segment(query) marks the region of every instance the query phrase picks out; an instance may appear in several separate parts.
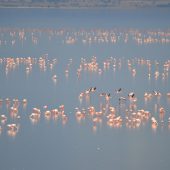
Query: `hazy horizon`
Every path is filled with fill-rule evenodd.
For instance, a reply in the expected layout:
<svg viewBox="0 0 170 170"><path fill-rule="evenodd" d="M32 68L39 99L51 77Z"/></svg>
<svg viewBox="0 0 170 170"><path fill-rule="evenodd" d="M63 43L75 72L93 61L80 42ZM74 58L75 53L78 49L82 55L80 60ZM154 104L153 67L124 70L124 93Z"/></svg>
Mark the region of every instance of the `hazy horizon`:
<svg viewBox="0 0 170 170"><path fill-rule="evenodd" d="M0 7L45 7L64 8L127 8L150 7L170 7L170 0L97 0L78 0L57 0L59 1L53 0L1 0L0 3Z"/></svg>

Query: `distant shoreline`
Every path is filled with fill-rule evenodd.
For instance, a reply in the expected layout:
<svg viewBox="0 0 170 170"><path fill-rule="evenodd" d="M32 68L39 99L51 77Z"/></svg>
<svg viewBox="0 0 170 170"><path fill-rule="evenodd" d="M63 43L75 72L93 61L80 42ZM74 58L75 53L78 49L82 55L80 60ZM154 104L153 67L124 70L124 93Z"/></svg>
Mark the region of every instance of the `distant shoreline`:
<svg viewBox="0 0 170 170"><path fill-rule="evenodd" d="M94 10L129 10L146 9L170 9L170 6L126 6L128 7L123 6L109 7L110 6L106 7L64 7L48 6L0 6L0 9L19 9L17 10L22 9L45 9L43 10L47 9L62 10L89 10L89 11Z"/></svg>
<svg viewBox="0 0 170 170"><path fill-rule="evenodd" d="M48 8L63 9L118 9L133 8L145 8L143 7L134 7L136 6L130 7L108 7L110 6L106 7L63 7L49 6L50 7L46 6L0 6L0 8Z"/></svg>
<svg viewBox="0 0 170 170"><path fill-rule="evenodd" d="M67 9L69 10L74 9L72 10L87 9L91 10L96 9L135 9L150 8L170 8L170 6L130 6L122 7L124 6L116 7L112 7L114 6L110 7L109 6L107 7L63 7L47 6L0 6L0 9L6 9L4 8L11 9L9 8L14 9L63 9L67 10Z"/></svg>
<svg viewBox="0 0 170 170"><path fill-rule="evenodd" d="M68 10L66 9L71 10L71 9L75 10L78 10L85 9L89 10L102 9L100 10L105 9L109 9L107 10L111 9L109 10L114 9L138 9L153 8L170 8L170 6L166 7L159 6L149 7L151 6L138 7L46 7L32 6L33 7L25 6L0 6L0 9L63 9Z"/></svg>
<svg viewBox="0 0 170 170"><path fill-rule="evenodd" d="M170 0L163 0L165 1L160 0L154 1L156 0L145 0L147 1L141 0L80 0L82 1L74 0L58 0L60 1L52 0L0 0L0 8L42 8L47 9L45 8L62 9L131 9L150 8L166 8L170 7Z"/></svg>

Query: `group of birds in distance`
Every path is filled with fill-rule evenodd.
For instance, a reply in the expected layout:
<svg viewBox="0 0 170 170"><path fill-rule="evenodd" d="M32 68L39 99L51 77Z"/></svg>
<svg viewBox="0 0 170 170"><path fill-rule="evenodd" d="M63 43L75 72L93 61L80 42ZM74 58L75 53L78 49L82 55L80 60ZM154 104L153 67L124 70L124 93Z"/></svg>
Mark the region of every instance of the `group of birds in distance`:
<svg viewBox="0 0 170 170"><path fill-rule="evenodd" d="M122 127L124 125L129 128L138 128L150 122L153 129L157 129L158 125L162 125L167 122L170 129L170 118L167 113L169 108L165 108L159 104L155 103L157 116L144 108L138 109L138 97L135 92L131 91L126 94L124 92L124 87L118 87L115 91L109 92L101 91L100 85L96 85L83 90L77 96L81 106L75 108L75 117L78 122L83 122L88 119L92 124L93 130L97 130L98 126L105 122L109 127L118 128ZM44 28L38 29L34 28L4 28L6 27L0 29L0 48L7 46L16 46L21 43L23 45L32 42L33 45L37 45L45 40L46 42L55 41L56 44L61 43L65 45L81 44L117 44L122 43L126 44L131 43L139 45L144 45L155 44L166 45L170 43L170 29L152 29L148 30L130 29L120 29L116 28L104 29L72 29L62 28L58 29ZM98 62L98 58L96 56L79 58L80 64L75 68L74 58L67 59L68 63L62 68L64 69L63 73L67 79L71 75L75 76L80 82L82 76L87 73L95 73L95 76L99 76L101 77L107 75L108 71L111 71L119 73L122 69L127 69L126 73L135 78L140 72L138 68L141 66L145 71L145 76L149 81L154 79L156 81L168 81L170 65L170 60L155 60L145 59L141 57L134 57L129 59L121 57L104 57L102 63ZM42 73L51 70L50 78L57 87L57 82L60 81L60 77L57 73L56 69L58 66L58 58L55 57L51 59L47 54L45 54L40 57L11 57L0 57L0 69L2 70L1 74L5 73L7 77L10 73L18 70L22 66L27 76L34 73L34 69L38 66ZM25 110L29 102L26 96L24 99L12 98L14 99L0 97L0 133L7 131L8 136L15 136L19 132L20 126L19 122L22 116L21 111L21 105ZM43 116L48 120L52 119L56 120L60 119L63 125L68 122L70 114L65 111L65 104L60 104L58 107L50 109L50 106L45 105L40 108L38 107L32 107L32 111L28 116L31 122L35 124L39 122ZM153 89L152 91L147 91L143 93L144 102L151 101L154 97L158 100L162 97L166 97L169 102L170 100L170 90L163 94L159 91ZM99 98L99 107L97 107L88 102L90 98L96 97L92 94L96 94ZM112 100L117 95L117 106L113 105ZM86 107L81 105L82 101L86 102ZM6 105L6 113L2 113L4 110L4 105Z"/></svg>
<svg viewBox="0 0 170 170"><path fill-rule="evenodd" d="M157 29L153 30L153 29L148 30L132 29L120 29L116 28L104 29L76 29L62 28L58 29L44 28L38 29L34 28L26 28L28 29L22 28L0 28L0 46L4 47L5 46L10 46L8 45L14 46L18 44L18 42L22 42L22 44L28 44L25 42L30 41L35 45L45 41L49 42L54 40L56 43L60 43L68 45L78 44L76 43L83 44L113 44L124 43L126 44L130 42L135 44L142 45L157 44L161 44L165 45L170 43L170 30L168 29Z"/></svg>
<svg viewBox="0 0 170 170"><path fill-rule="evenodd" d="M90 121L94 131L104 123L110 127L115 128L119 128L123 126L136 129L145 125L151 124L152 129L156 130L159 125L161 126L166 124L170 129L170 115L168 118L168 110L169 109L157 104L157 115L143 108L138 109L138 97L135 92L128 92L128 94L124 94L124 89L120 87L110 92L104 92L100 91L97 85L88 88L81 91L77 97L80 102L80 107L76 107L74 110L76 119L78 123ZM81 81L81 75L87 72L95 72L97 76L101 76L109 70L113 69L113 73L117 69L121 69L122 65L126 65L133 78L138 74L138 66L144 66L147 71L147 75L148 79L154 78L156 80L161 77L164 80L168 80L170 64L170 59L163 62L149 60L141 58L124 59L111 57L104 59L102 65L97 61L97 57L93 56L89 59L85 58L80 58L80 65L75 70L75 75ZM8 136L16 136L20 128L20 121L22 116L21 112L21 108L26 109L29 102L27 98L21 99L16 98L12 99L8 98L0 99L0 110L5 104L7 109L6 113L0 113L0 133L7 131ZM39 58L29 57L8 57L0 58L0 66L6 75L23 65L25 69L26 74L33 74L36 66L41 70L45 71L49 69L52 70L56 68L58 61L56 58L50 60L47 53ZM64 103L52 109L47 105L42 106L41 108L37 107L32 107L32 113L27 113L28 117L33 124L37 124L43 117L47 120L60 120L64 126L69 120L69 117L73 115L65 110L65 105ZM155 98L159 99L165 96L169 102L170 100L170 90L163 94L159 91L154 90L142 93L144 101L149 101ZM85 107L81 107L81 102L83 101L87 102L92 98L95 93L99 98L99 108L90 103ZM70 73L74 59L69 59L64 71L66 78ZM60 80L59 75L55 74L50 77L53 82ZM119 107L113 105L112 100L117 95L117 104Z"/></svg>

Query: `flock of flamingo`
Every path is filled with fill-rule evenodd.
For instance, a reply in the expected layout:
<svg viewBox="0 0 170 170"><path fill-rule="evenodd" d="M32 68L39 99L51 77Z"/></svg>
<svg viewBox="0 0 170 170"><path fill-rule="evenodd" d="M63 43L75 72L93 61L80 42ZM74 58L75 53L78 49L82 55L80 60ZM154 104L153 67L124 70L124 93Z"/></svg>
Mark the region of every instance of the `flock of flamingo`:
<svg viewBox="0 0 170 170"><path fill-rule="evenodd" d="M108 58L104 60L102 64L97 63L97 57L93 56L92 56L90 60L83 58L79 59L81 60L76 72L77 77L80 77L81 73L88 71L89 72L94 72L100 75L106 71L111 70L116 71L121 69L123 64L125 63L128 68L128 70L133 77L135 77L137 73L138 66L145 66L146 72L148 79L151 79L151 77L156 79L161 78L164 80L168 79L169 72L170 60L164 61L164 63L160 63L159 61L155 60L154 61L148 60L141 58L134 58L130 59L120 58L108 57ZM38 65L41 71L46 71L49 67L49 69L54 70L57 66L57 58L51 59L49 59L48 54L44 54L44 55L38 58L30 57L10 57L0 58L0 65L5 64L5 72L7 76L10 71L14 71L17 68L22 65L24 65L26 74L30 74L31 73L34 66ZM64 69L65 76L68 77L72 64L72 58L70 58ZM55 74L51 77L54 82L56 82L58 78L57 74ZM161 70L160 72L160 68L161 66ZM145 95L147 96L147 92Z"/></svg>
<svg viewBox="0 0 170 170"><path fill-rule="evenodd" d="M159 120L156 119L154 115L150 111L142 109L136 109L138 108L137 104L137 100L138 100L134 92L131 92L124 97L122 97L123 93L122 92L122 88L118 88L113 94L109 93L100 93L98 94L100 98L102 97L104 98L104 102L100 102L100 108L98 111L94 106L90 106L87 108L76 108L76 117L78 122L80 122L86 118L89 117L92 122L94 126L93 125L93 130L97 130L97 124L99 124L103 122L103 121L107 123L108 126L113 127L122 127L122 123L124 123L125 124L127 128L137 128L141 126L146 124L150 120L152 129L156 130L158 126L158 121L162 127L165 121L165 114L166 112L164 107L155 105L159 116ZM85 100L88 100L90 95L91 95L96 91L96 87L94 87L86 90L79 95L80 100L85 97ZM149 98L154 97L158 98L162 95L160 92L154 91L149 93L144 93L144 100L148 100ZM116 108L118 107L112 105L110 101L112 97L112 95L114 99L116 94L120 97L118 98L119 104L119 108ZM168 126L170 129L170 116L167 121L168 122ZM166 93L168 99L169 98L170 100L170 93ZM123 114L120 114L120 109Z"/></svg>
<svg viewBox="0 0 170 170"><path fill-rule="evenodd" d="M155 116L152 112L142 108L138 110L138 97L134 91L130 92L127 94L124 93L124 89L121 87L115 89L111 92L104 92L99 90L97 85L94 87L89 87L80 92L78 98L80 102L85 101L86 103L90 99L92 100L94 95L97 95L99 98L99 107L94 107L96 106L90 104L86 107L75 107L75 117L78 122L90 121L92 125L94 131L103 123L110 127L115 128L119 128L123 126L130 128L138 128L147 124L151 123L152 129L156 129L160 125L168 124L169 129L170 127L170 118L165 117L165 114L168 114L167 109L160 105L155 105L158 107L157 110L158 116ZM74 74L81 82L81 75L87 72L95 72L98 76L102 76L107 73L108 69L114 72L117 68L117 70L121 70L121 68L126 66L131 76L134 77L138 74L138 67L143 66L146 71L148 79L154 78L156 80L160 77L164 80L168 80L169 75L170 63L170 59L163 62L149 60L141 58L134 58L130 59L109 57L105 59L102 64L98 62L97 57L93 56L89 59L85 58L80 58L80 63L77 68L75 68ZM57 58L49 59L48 54L46 54L38 58L30 57L14 57L0 58L0 66L3 70L6 75L13 71L20 66L24 66L26 74L34 74L34 68L38 66L39 69L45 71L49 69L54 71L59 61ZM0 114L0 133L7 131L8 136L15 136L19 132L20 126L19 120L21 119L22 115L19 111L19 107L27 108L28 102L26 98L21 100L17 99L11 99L8 98L4 99L0 99L0 109L5 103L7 110L7 114ZM32 123L37 124L41 119L39 118L43 117L48 120L56 120L60 119L63 125L69 121L69 116L73 116L66 113L64 103L56 108L50 109L49 110L50 106L45 105L40 108L34 107L28 117ZM154 90L143 93L143 97L144 101L148 101L154 98L166 97L170 101L170 90L165 95L158 91ZM67 77L71 70L74 59L69 59L64 71L65 76ZM59 81L60 77L55 73L51 78L53 82ZM118 107L113 105L111 100L117 95Z"/></svg>
<svg viewBox="0 0 170 170"><path fill-rule="evenodd" d="M114 44L122 42L124 43L133 42L139 45L148 44L169 44L170 42L170 31L169 29L163 30L158 29L156 30L149 30L127 29L81 29L79 30L62 28L64 29L33 29L7 28L0 28L0 46L10 45L14 46L15 45L20 41L23 43L27 41L31 41L33 44L37 44L41 42L41 38L45 36L47 40L54 40L57 42L67 44L74 44L78 43L89 44L98 44L100 43L105 44L103 43L108 44L109 43Z"/></svg>

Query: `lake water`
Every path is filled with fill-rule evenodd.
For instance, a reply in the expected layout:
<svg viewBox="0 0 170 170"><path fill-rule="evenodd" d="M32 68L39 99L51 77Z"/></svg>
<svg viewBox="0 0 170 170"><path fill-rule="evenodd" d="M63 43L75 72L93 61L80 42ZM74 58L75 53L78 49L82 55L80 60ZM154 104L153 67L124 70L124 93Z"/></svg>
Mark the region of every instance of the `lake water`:
<svg viewBox="0 0 170 170"><path fill-rule="evenodd" d="M169 49L170 45L170 8L158 8L156 9L144 9L84 10L31 9L0 9L0 122L0 170L78 170L124 169L129 170L169 170L170 164L170 153L169 149L170 137L170 79L169 75L170 61Z"/></svg>

